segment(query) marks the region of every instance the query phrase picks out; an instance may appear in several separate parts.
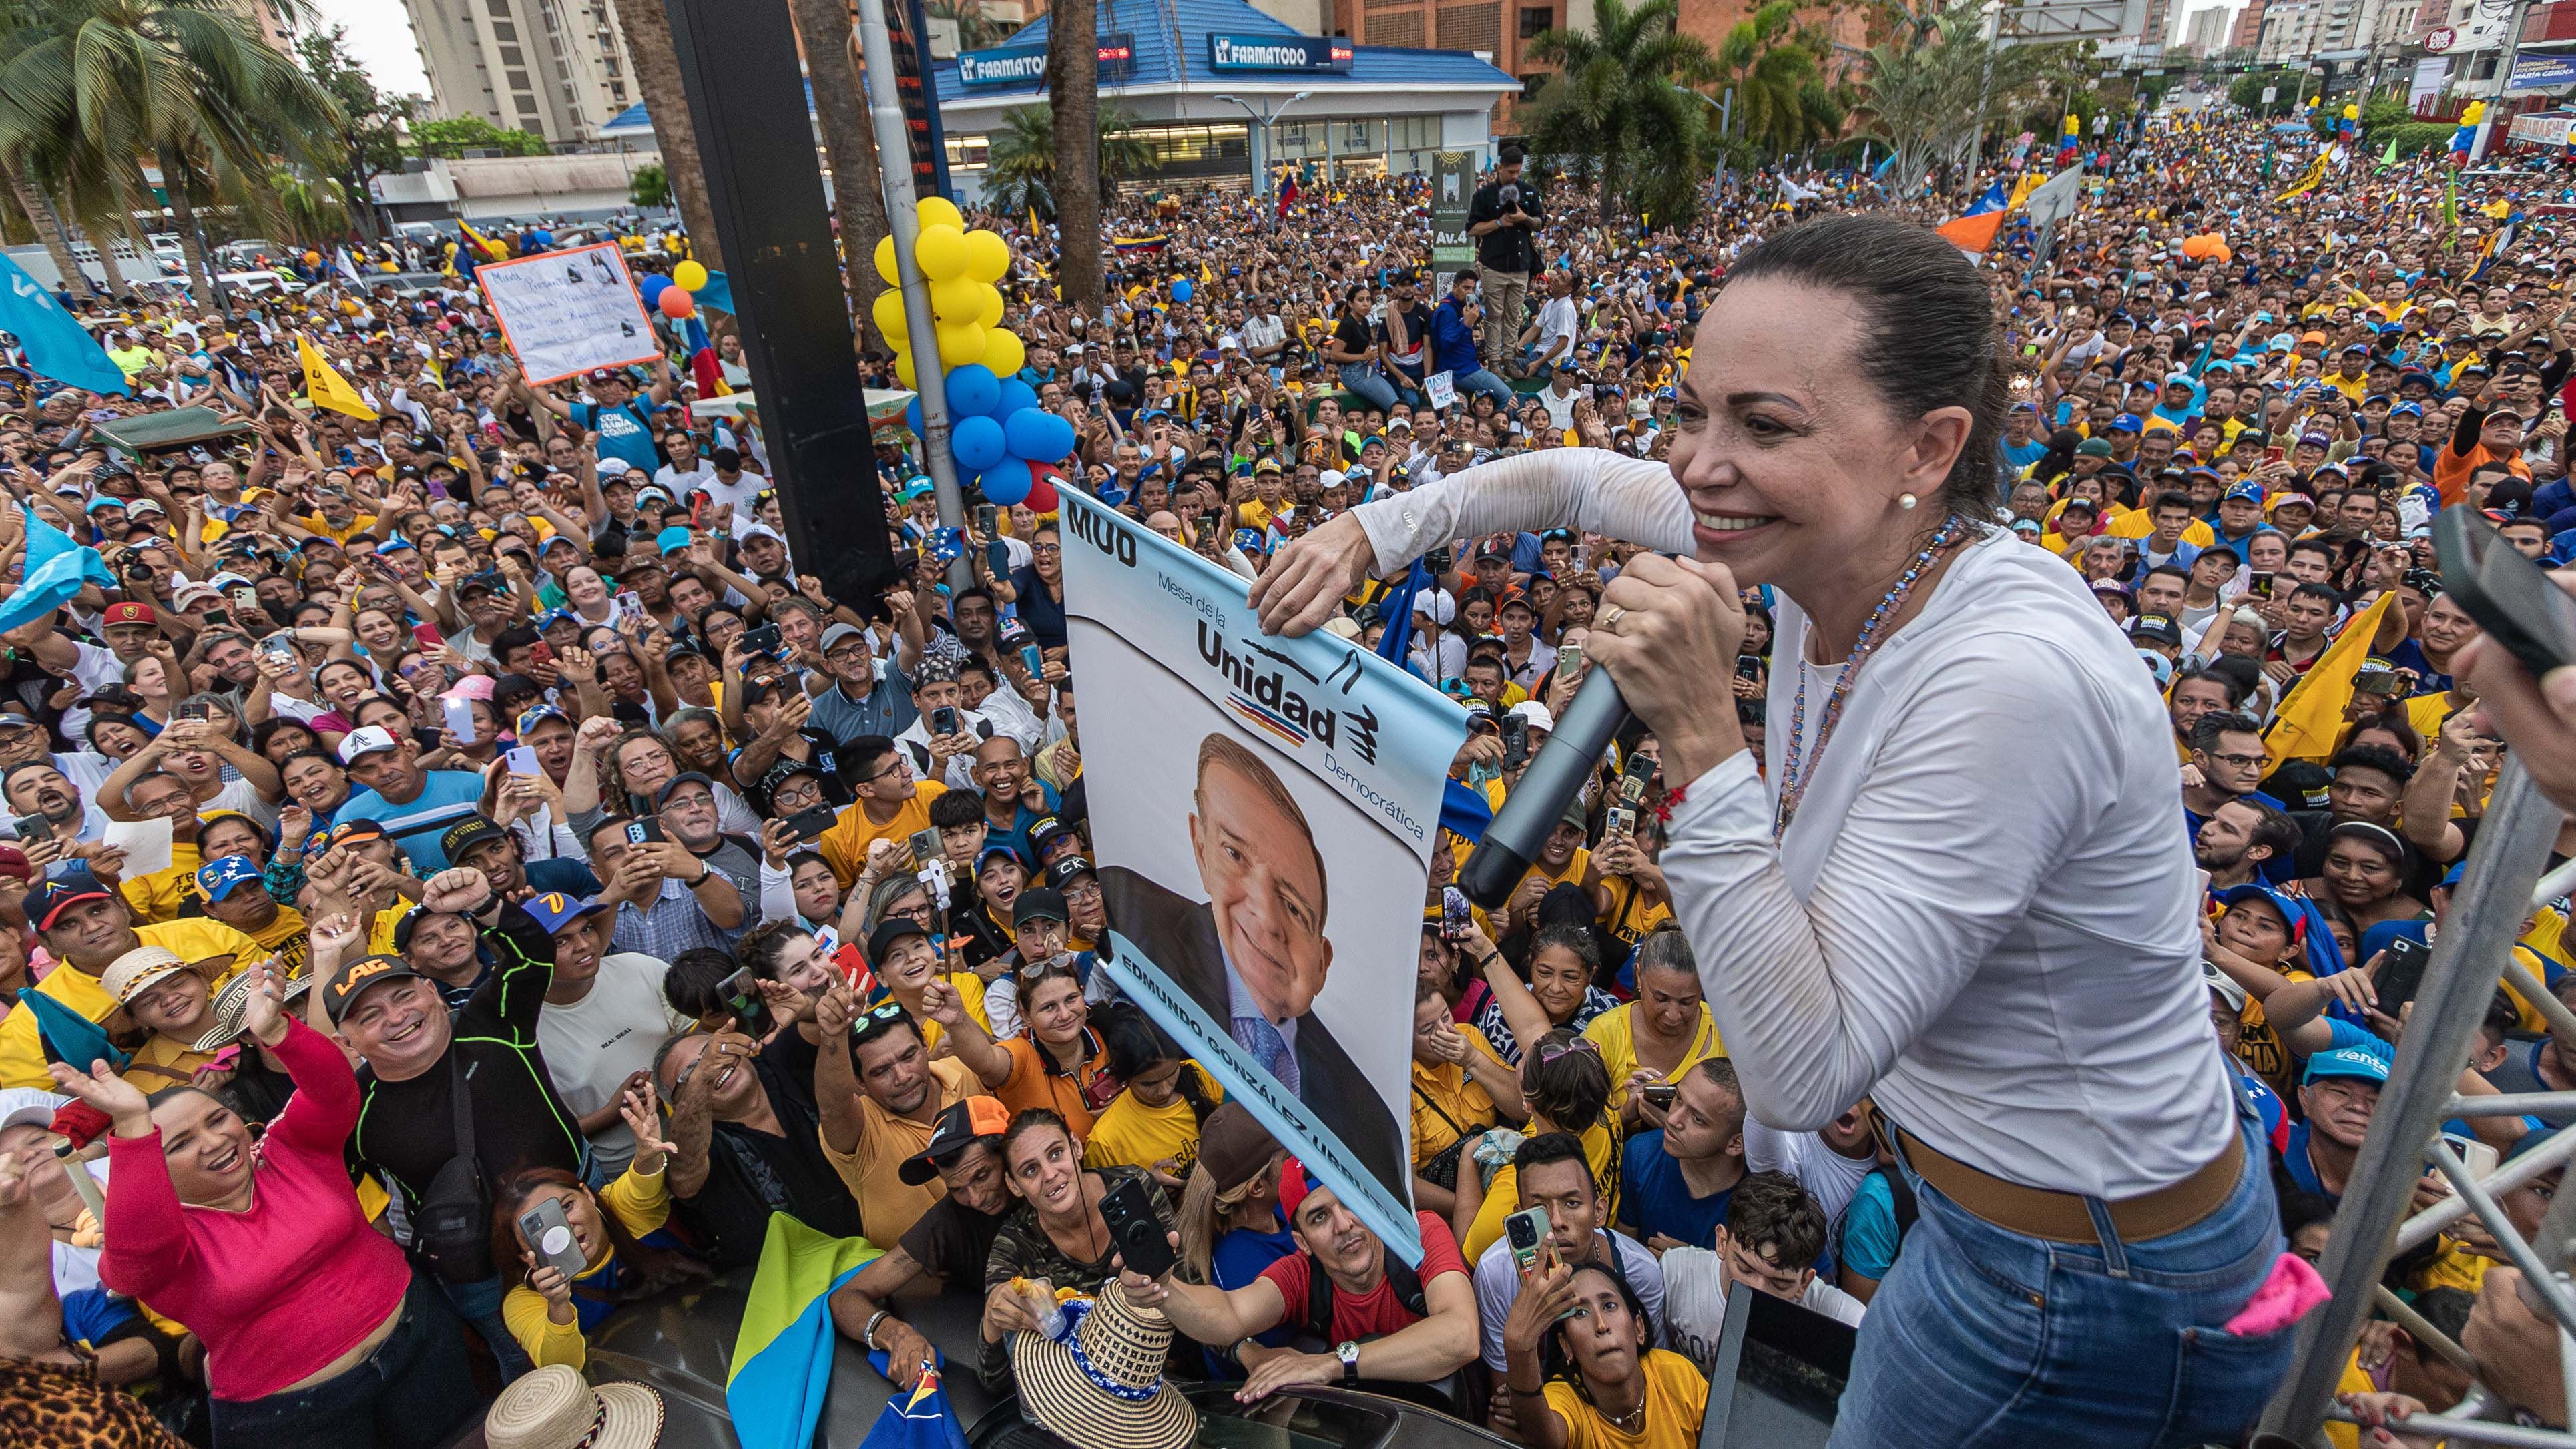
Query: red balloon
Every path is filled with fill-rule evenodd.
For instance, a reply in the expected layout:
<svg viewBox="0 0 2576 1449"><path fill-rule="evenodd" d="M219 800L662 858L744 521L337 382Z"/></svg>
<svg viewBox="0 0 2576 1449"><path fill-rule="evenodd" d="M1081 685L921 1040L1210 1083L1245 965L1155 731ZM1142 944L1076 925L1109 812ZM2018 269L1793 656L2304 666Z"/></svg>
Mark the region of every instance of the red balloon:
<svg viewBox="0 0 2576 1449"><path fill-rule="evenodd" d="M1035 514L1044 515L1058 512L1061 506L1054 481L1060 474L1052 465L1032 464L1032 483L1030 491L1023 501Z"/></svg>
<svg viewBox="0 0 2576 1449"><path fill-rule="evenodd" d="M665 316L674 319L684 319L693 315L696 309L693 297L687 291L672 285L661 292L657 306Z"/></svg>

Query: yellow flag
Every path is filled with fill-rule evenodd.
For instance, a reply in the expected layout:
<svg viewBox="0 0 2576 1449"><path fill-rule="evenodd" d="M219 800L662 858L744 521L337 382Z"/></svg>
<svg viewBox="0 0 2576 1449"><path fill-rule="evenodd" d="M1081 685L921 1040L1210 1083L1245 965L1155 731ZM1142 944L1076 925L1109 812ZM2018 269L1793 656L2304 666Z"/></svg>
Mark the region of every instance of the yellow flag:
<svg viewBox="0 0 2576 1449"><path fill-rule="evenodd" d="M2343 727L2345 710L2352 700L2354 679L2368 657L2382 622L2397 595L2391 588L2347 625L2285 697L2265 737L2267 756L2266 773L2289 759L2323 758L2331 754Z"/></svg>
<svg viewBox="0 0 2576 1449"><path fill-rule="evenodd" d="M2024 174L2016 184L2006 207L2007 211L2020 209L2028 196L2049 178L2036 167Z"/></svg>
<svg viewBox="0 0 2576 1449"><path fill-rule="evenodd" d="M2285 200L2301 195L2316 188L2324 180L2328 163L2328 155L2321 151L2312 161L2297 183L2276 197L2276 201Z"/></svg>
<svg viewBox="0 0 2576 1449"><path fill-rule="evenodd" d="M483 235L460 220L459 225L464 236L475 245L483 250L489 260L506 260L510 257L508 249L504 244Z"/></svg>
<svg viewBox="0 0 2576 1449"><path fill-rule="evenodd" d="M362 397L327 361L308 339L298 334L298 356L304 370L307 393L315 406L330 409L359 419L374 420L380 415L365 403Z"/></svg>

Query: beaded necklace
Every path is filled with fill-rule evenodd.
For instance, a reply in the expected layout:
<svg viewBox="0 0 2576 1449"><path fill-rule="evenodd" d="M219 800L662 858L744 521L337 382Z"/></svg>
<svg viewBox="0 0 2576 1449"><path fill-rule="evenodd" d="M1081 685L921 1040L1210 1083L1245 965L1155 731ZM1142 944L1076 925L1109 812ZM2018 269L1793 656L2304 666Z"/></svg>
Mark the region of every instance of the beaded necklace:
<svg viewBox="0 0 2576 1449"><path fill-rule="evenodd" d="M1831 738L1853 681L1878 643L1881 625L1903 605L1917 582L1942 553L1965 534L1969 525L1954 515L1946 520L1868 617L1824 707L1813 751L1804 750L1804 736L1807 702L1806 671L1802 662L1799 687L1795 698L1774 829L1775 841L1783 835L1794 816L1810 776L1808 768L1818 761Z"/></svg>

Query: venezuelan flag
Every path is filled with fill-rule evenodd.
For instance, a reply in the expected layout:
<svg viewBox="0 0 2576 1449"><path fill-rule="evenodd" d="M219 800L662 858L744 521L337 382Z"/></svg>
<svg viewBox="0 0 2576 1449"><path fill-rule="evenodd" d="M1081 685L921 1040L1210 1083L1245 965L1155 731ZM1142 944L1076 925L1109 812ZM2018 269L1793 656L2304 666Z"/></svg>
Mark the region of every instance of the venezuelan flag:
<svg viewBox="0 0 2576 1449"><path fill-rule="evenodd" d="M935 1357L910 1394L891 1396L865 1439L861 1441L857 1449L967 1449L963 1428L944 1390L942 1365ZM869 1355L870 1363L882 1374L889 1373L889 1355L880 1350Z"/></svg>
<svg viewBox="0 0 2576 1449"><path fill-rule="evenodd" d="M1157 235L1143 237L1113 237L1114 249L1123 254L1138 254L1156 252L1164 248L1169 240L1167 235Z"/></svg>
<svg viewBox="0 0 2576 1449"><path fill-rule="evenodd" d="M883 1252L863 1238L834 1239L782 1213L772 1215L734 1347L726 1387L727 1404L741 1449L806 1449L828 1396L834 1353L834 1329L828 1312L828 1295Z"/></svg>
<svg viewBox="0 0 2576 1449"><path fill-rule="evenodd" d="M505 245L482 234L460 220L460 229L467 240L482 251L487 259L496 261L508 260L510 253Z"/></svg>
<svg viewBox="0 0 2576 1449"><path fill-rule="evenodd" d="M2347 624L2284 699L2274 721L2264 735L2267 751L2266 774L2288 760L2325 757L2331 754L2343 727L2345 711L2352 698L2354 681L2398 592L2392 588Z"/></svg>

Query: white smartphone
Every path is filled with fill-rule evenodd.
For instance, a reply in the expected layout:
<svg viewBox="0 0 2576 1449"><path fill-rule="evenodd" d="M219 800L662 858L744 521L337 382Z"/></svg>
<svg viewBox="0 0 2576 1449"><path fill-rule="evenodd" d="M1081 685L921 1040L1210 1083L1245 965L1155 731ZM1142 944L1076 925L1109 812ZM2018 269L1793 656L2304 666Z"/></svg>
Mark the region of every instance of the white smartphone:
<svg viewBox="0 0 2576 1449"><path fill-rule="evenodd" d="M470 700L462 698L448 698L442 701L442 710L446 726L462 744L469 745L480 743L476 736L474 718Z"/></svg>
<svg viewBox="0 0 2576 1449"><path fill-rule="evenodd" d="M509 772L520 775L539 776L543 774L543 767L533 748L523 745L513 747L504 754Z"/></svg>

